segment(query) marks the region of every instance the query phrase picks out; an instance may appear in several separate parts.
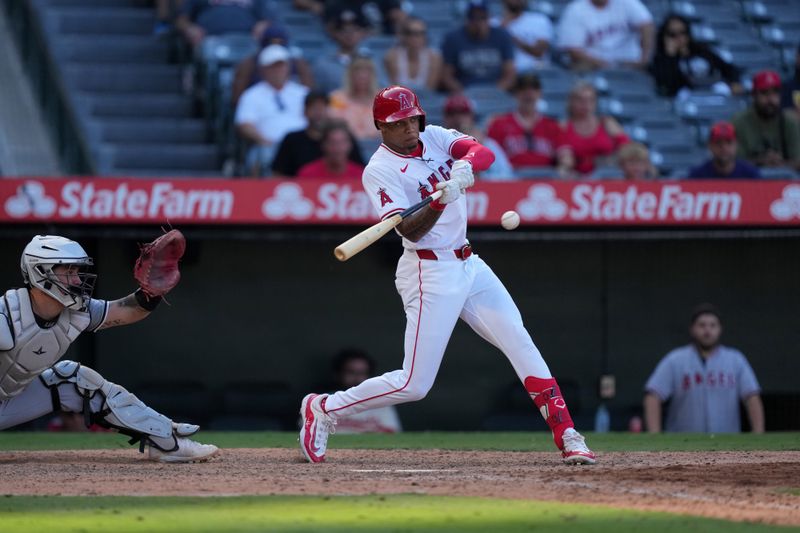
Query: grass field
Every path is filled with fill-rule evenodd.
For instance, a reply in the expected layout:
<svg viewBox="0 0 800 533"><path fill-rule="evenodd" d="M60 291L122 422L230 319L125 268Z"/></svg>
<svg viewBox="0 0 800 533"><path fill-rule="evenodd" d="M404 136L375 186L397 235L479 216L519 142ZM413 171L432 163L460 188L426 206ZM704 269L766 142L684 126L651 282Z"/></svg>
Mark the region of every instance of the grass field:
<svg viewBox="0 0 800 533"><path fill-rule="evenodd" d="M22 533L47 531L114 532L310 531L343 532L399 531L418 532L483 532L552 531L609 532L646 531L650 533L695 531L699 532L778 531L800 530L794 528L593 505L517 499L440 496L421 494L379 494L360 496L228 496L224 497L26 496L4 494L0 498L0 533ZM429 432L394 435L335 436L332 445L339 449L367 449L527 451L553 452L551 436L544 433L456 433ZM800 433L778 433L766 435L672 435L614 434L586 435L593 448L606 452L761 451L800 451ZM129 448L124 438L114 434L1 432L0 437L0 476L14 476L14 464L3 464L3 452L30 450L76 450ZM296 433L231 433L202 432L202 440L227 448L295 448ZM780 489L784 497L796 499L800 507L800 478L795 485Z"/></svg>

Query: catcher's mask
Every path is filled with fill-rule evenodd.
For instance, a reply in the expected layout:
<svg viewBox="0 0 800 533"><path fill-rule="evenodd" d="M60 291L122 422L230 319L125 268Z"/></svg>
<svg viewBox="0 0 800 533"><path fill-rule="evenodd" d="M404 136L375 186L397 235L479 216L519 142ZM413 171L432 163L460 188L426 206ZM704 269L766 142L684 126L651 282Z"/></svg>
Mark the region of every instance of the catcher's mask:
<svg viewBox="0 0 800 533"><path fill-rule="evenodd" d="M28 287L35 287L58 301L67 308L77 310L85 308L93 292L97 275L90 271L94 264L93 260L78 243L60 236L48 236L36 235L23 251L20 264L23 280Z"/></svg>

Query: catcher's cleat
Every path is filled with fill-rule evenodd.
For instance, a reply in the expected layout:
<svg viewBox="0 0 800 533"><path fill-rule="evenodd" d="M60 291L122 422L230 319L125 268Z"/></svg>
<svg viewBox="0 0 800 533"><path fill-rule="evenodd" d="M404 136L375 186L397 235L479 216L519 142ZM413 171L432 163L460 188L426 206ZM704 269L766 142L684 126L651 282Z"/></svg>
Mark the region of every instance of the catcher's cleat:
<svg viewBox="0 0 800 533"><path fill-rule="evenodd" d="M148 459L154 461L165 463L186 463L205 462L218 454L219 450L217 446L209 444L202 444L186 438L177 437L178 449L170 452L165 452L160 450L153 446L149 446Z"/></svg>
<svg viewBox="0 0 800 533"><path fill-rule="evenodd" d="M562 454L564 463L572 465L581 464L585 464L592 465L596 463L596 455L586 446L584 437L573 428L567 428L563 434L563 441L564 445L562 450Z"/></svg>
<svg viewBox="0 0 800 533"><path fill-rule="evenodd" d="M300 413L302 421L299 437L300 448L306 460L313 463L324 462L328 437L335 432L336 421L323 410L321 403L328 395L307 394L302 401Z"/></svg>

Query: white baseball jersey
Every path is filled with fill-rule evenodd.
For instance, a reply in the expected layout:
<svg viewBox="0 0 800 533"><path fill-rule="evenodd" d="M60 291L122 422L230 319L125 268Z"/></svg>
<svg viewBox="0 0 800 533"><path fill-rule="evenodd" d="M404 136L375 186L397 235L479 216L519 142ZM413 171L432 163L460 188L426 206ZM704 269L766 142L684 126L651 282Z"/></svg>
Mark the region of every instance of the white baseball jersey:
<svg viewBox="0 0 800 533"><path fill-rule="evenodd" d="M557 31L559 48L581 48L592 56L611 63L639 60L641 55L640 35L638 30L641 26L652 22L652 16L646 7L638 0L610 0L606 6L598 8L589 0L574 0L567 7L561 17Z"/></svg>
<svg viewBox="0 0 800 533"><path fill-rule="evenodd" d="M476 253L462 259L452 252L466 244L467 211L465 194L449 204L431 230L416 243L403 239L405 250L398 262L395 283L406 312L403 368L366 380L353 388L328 395L325 409L335 419L345 419L364 411L421 399L432 386L454 326L460 318L505 354L522 381L531 376L547 379L551 377L549 369L523 324L521 315L508 292L488 265ZM373 156L363 174L364 188L382 219L386 218L415 204L432 193L436 183L448 179L454 159L449 153L453 143L468 137L457 131L429 124L419 137L423 145L422 156L415 157L398 154L382 144ZM422 258L415 252L419 249L435 250L436 260Z"/></svg>
<svg viewBox="0 0 800 533"><path fill-rule="evenodd" d="M472 138L456 130L451 130L428 124L420 136L422 144L422 156L413 156L398 154L382 143L370 160L363 173L362 181L366 192L381 219L394 215L417 203L435 192L435 184L449 179L454 159L450 154L451 146L458 140ZM416 243L404 238L403 245L408 249L456 250L466 244L467 208L465 195L461 195L458 200L448 205L432 230Z"/></svg>

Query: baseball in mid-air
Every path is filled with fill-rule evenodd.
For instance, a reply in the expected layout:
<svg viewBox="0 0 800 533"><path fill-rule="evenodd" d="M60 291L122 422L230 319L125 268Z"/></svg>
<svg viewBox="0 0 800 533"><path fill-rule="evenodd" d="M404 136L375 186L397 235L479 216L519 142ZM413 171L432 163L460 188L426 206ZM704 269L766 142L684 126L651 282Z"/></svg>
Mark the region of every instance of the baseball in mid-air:
<svg viewBox="0 0 800 533"><path fill-rule="evenodd" d="M515 229L519 226L520 222L520 215L515 211L511 210L504 213L501 218L501 224L503 228L507 230L511 230Z"/></svg>

